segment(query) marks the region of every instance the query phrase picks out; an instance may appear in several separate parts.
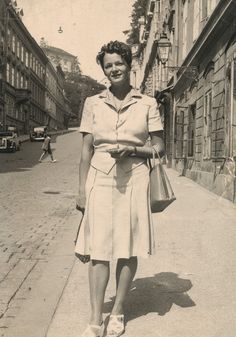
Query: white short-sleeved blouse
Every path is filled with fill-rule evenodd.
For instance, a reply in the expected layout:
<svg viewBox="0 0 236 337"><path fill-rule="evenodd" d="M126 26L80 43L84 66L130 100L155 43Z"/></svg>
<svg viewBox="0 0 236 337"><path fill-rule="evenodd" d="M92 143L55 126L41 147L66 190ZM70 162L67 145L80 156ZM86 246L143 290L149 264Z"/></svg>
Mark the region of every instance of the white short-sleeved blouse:
<svg viewBox="0 0 236 337"><path fill-rule="evenodd" d="M107 148L116 147L121 145L144 146L148 138L150 132L162 130L163 128L158 107L155 99L145 95L133 89L130 92L127 96L121 109L117 111L114 101L114 97L110 90L108 89L100 94L87 98L84 105L83 113L80 128L80 132L85 133L92 133L95 152L91 162L92 166L107 174L115 164L115 159L111 157L109 153L106 152ZM132 165L127 160L125 170L132 169L144 161L140 158L132 159Z"/></svg>

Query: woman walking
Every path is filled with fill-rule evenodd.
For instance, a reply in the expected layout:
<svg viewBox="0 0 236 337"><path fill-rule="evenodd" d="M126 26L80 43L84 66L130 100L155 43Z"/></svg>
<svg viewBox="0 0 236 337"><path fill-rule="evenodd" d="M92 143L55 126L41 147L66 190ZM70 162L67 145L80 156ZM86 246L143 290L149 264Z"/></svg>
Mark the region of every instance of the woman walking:
<svg viewBox="0 0 236 337"><path fill-rule="evenodd" d="M42 162L43 157L48 153L49 154L51 158L51 162L53 163L57 161L53 158L53 156L51 148L51 138L50 136L45 134L44 139L44 141L42 147L43 152L40 157L39 160L39 162Z"/></svg>
<svg viewBox="0 0 236 337"><path fill-rule="evenodd" d="M125 328L124 309L124 302L136 272L138 256L147 257L154 253L154 239L149 196L149 171L146 159L151 157L153 152L152 145L162 155L164 149L162 135L162 126L159 113L155 99L148 97L133 89L130 83L130 75L132 56L129 46L121 42L113 41L103 46L96 59L111 84L110 88L98 95L88 98L85 103L80 129L83 136L83 144L79 175L79 192L76 207L84 213L76 245L76 254L82 262L89 262L89 275L91 314L89 324L81 337L101 337L104 333L104 324L102 314L105 293L109 278L110 260L117 259L116 274L116 281L117 287L115 301L109 319L107 330L107 337L117 337L124 333ZM150 137L152 146L145 145Z"/></svg>

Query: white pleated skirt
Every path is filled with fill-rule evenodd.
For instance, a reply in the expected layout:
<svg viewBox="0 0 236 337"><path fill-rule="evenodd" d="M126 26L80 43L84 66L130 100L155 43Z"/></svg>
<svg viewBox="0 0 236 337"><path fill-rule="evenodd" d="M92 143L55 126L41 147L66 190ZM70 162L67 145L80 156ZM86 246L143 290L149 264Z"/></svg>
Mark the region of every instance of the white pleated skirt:
<svg viewBox="0 0 236 337"><path fill-rule="evenodd" d="M154 232L150 206L149 177L149 169L145 163L138 166L132 170L126 173L117 163L113 168L108 175L92 167L90 167L86 183L86 204L84 217L81 223L78 237L76 245L75 252L82 255L90 255L91 259L96 260L109 261L113 259L126 258L137 256L148 257L154 253Z"/></svg>

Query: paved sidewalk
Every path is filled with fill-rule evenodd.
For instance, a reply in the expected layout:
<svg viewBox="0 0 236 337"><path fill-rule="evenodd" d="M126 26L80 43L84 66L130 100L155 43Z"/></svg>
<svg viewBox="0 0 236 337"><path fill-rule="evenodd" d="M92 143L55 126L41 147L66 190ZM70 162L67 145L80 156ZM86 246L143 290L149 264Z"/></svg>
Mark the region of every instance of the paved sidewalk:
<svg viewBox="0 0 236 337"><path fill-rule="evenodd" d="M235 337L236 331L235 317L236 311L236 295L235 291L236 277L235 251L236 243L236 228L235 223L236 205L209 192L187 178L179 176L177 172L169 169L168 173L171 179L178 200L173 204L162 214L155 216L157 247L157 254L148 261L140 259L138 272L127 300L127 324L124 336L131 337ZM82 265L76 261L69 280L49 328L47 337L78 337L85 327L89 316L89 299L87 275L87 265ZM113 266L104 309L105 316L110 312L113 298L115 293L114 270Z"/></svg>
<svg viewBox="0 0 236 337"><path fill-rule="evenodd" d="M126 309L126 318L127 322L125 336L133 337L235 337L236 331L235 317L236 311L236 295L235 291L236 277L235 251L236 243L236 228L235 223L236 205L211 193L187 178L181 176L175 171L168 169L167 171L178 199L163 214L155 215L156 241L157 254L148 260L140 259L138 271L127 300ZM74 247L69 239L63 251L55 255L57 262L51 270L52 265L48 265L48 270L44 275L49 277L47 288L43 288L47 283L41 280L41 286L42 296L33 294L31 298L25 305L21 313L15 320L14 326L5 337L79 337L86 326L89 316L89 298L87 272L88 265L83 265L74 259L72 251ZM41 318L43 305L41 296L55 297L57 293L57 301L52 315L47 317L48 325L45 334L40 330ZM104 318L110 312L115 293L114 264L112 264L112 271L104 307ZM63 276L63 266L70 269L69 276L67 271L65 285L59 296L58 283ZM73 215L71 221L75 224L77 215Z"/></svg>

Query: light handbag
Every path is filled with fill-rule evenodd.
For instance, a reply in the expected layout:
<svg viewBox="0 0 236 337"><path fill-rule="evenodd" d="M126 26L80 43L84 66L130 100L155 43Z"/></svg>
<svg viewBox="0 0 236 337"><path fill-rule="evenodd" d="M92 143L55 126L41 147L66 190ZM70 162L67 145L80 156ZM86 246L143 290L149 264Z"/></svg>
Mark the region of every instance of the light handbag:
<svg viewBox="0 0 236 337"><path fill-rule="evenodd" d="M162 212L165 208L169 206L176 198L173 191L169 180L162 164L161 159L158 152L153 148L153 158L151 161L149 158L150 178L150 197L151 209L152 213ZM157 158L155 158L155 153L157 153Z"/></svg>

